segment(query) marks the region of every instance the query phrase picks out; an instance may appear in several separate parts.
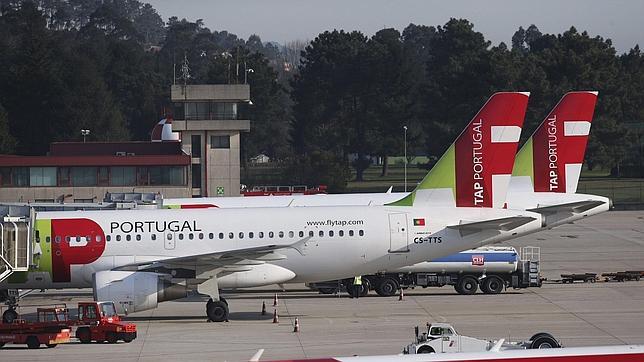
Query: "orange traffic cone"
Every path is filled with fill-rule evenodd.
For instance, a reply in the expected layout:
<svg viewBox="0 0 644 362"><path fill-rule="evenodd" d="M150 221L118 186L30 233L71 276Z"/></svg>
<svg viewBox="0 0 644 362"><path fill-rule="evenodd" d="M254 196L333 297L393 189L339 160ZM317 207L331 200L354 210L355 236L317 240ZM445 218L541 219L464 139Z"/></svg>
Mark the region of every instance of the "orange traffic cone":
<svg viewBox="0 0 644 362"><path fill-rule="evenodd" d="M274 307L278 306L278 297L276 292L274 296L273 305Z"/></svg>
<svg viewBox="0 0 644 362"><path fill-rule="evenodd" d="M264 301L263 300L262 305L261 315L266 315L266 306Z"/></svg>
<svg viewBox="0 0 644 362"><path fill-rule="evenodd" d="M299 332L300 328L299 321L297 317L295 318L294 331L293 329L294 334L295 332Z"/></svg>
<svg viewBox="0 0 644 362"><path fill-rule="evenodd" d="M274 311L273 319L273 323L279 323L279 319L276 308Z"/></svg>
<svg viewBox="0 0 644 362"><path fill-rule="evenodd" d="M400 288L399 299L397 300L402 301L404 300L404 295L403 288Z"/></svg>

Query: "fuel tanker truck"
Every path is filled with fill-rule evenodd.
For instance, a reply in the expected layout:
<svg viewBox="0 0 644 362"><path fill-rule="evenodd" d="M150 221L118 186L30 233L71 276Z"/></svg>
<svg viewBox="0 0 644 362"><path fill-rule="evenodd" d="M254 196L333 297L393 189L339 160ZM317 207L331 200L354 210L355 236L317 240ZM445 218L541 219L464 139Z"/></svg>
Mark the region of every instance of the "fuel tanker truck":
<svg viewBox="0 0 644 362"><path fill-rule="evenodd" d="M516 289L541 286L542 280L540 274L540 249L536 247L523 247L520 254L514 247L506 246L488 246L465 251L431 261L421 263L378 274L362 276L362 284L360 296L366 296L372 288L380 296L393 296L401 289L420 287L442 287L448 285L453 286L457 293L465 295L475 294L479 289L486 294L497 294L508 288ZM350 287L354 283L352 279L331 281L309 284L310 287L326 294L336 293L344 289L351 295L355 289Z"/></svg>

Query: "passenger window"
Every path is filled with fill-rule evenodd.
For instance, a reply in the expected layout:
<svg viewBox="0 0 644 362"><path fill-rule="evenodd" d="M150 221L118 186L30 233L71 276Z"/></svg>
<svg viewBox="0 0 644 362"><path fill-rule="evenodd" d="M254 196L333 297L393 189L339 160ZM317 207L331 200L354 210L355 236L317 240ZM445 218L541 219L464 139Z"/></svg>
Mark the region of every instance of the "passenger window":
<svg viewBox="0 0 644 362"><path fill-rule="evenodd" d="M212 239L210 240L214 239L214 234L213 233L209 233L209 239Z"/></svg>
<svg viewBox="0 0 644 362"><path fill-rule="evenodd" d="M76 242L80 242L81 241L81 237L80 236L76 236L75 239Z"/></svg>
<svg viewBox="0 0 644 362"><path fill-rule="evenodd" d="M61 241L61 237L60 236L56 236L55 238L55 242L58 243L62 242Z"/></svg>
<svg viewBox="0 0 644 362"><path fill-rule="evenodd" d="M189 239L192 240L194 239L194 234L193 233L189 233L188 236Z"/></svg>
<svg viewBox="0 0 644 362"><path fill-rule="evenodd" d="M344 236L344 231L343 230L339 230L338 234L340 237Z"/></svg>
<svg viewBox="0 0 644 362"><path fill-rule="evenodd" d="M136 235L136 240L139 241L141 241L141 235L139 234Z"/></svg>
<svg viewBox="0 0 644 362"><path fill-rule="evenodd" d="M197 234L199 235L199 239L203 239L204 238L204 234L202 233Z"/></svg>
<svg viewBox="0 0 644 362"><path fill-rule="evenodd" d="M218 237L220 238L218 239L223 239L224 237L224 233L219 233Z"/></svg>
<svg viewBox="0 0 644 362"><path fill-rule="evenodd" d="M89 236L86 236L86 240L87 242L91 242L92 240L92 239L91 235L87 235Z"/></svg>
<svg viewBox="0 0 644 362"><path fill-rule="evenodd" d="M96 237L96 241L98 242L102 242L103 240L102 236L101 235L97 235Z"/></svg>
<svg viewBox="0 0 644 362"><path fill-rule="evenodd" d="M151 240L155 241L156 239L156 234L151 234Z"/></svg>
<svg viewBox="0 0 644 362"><path fill-rule="evenodd" d="M299 237L304 237L304 231L299 231Z"/></svg>
<svg viewBox="0 0 644 362"><path fill-rule="evenodd" d="M167 235L167 240L172 240L173 236L173 234L169 233Z"/></svg>
<svg viewBox="0 0 644 362"><path fill-rule="evenodd" d="M279 238L283 238L284 236L284 232L283 231L279 231Z"/></svg>
<svg viewBox="0 0 644 362"><path fill-rule="evenodd" d="M268 235L269 238L273 238L274 236L274 234L271 230L268 234Z"/></svg>
<svg viewBox="0 0 644 362"><path fill-rule="evenodd" d="M126 241L131 241L131 235L127 234L129 235L126 235Z"/></svg>
<svg viewBox="0 0 644 362"><path fill-rule="evenodd" d="M239 238L242 239L244 238L244 233L243 232L239 232Z"/></svg>
<svg viewBox="0 0 644 362"><path fill-rule="evenodd" d="M353 230L349 230L349 236L354 236L354 231Z"/></svg>
<svg viewBox="0 0 644 362"><path fill-rule="evenodd" d="M231 232L229 234L229 239L233 239L234 238L234 234L235 233Z"/></svg>
<svg viewBox="0 0 644 362"><path fill-rule="evenodd" d="M50 236L47 236L45 239L47 243L50 243L51 240Z"/></svg>
<svg viewBox="0 0 644 362"><path fill-rule="evenodd" d="M324 232L323 231L319 231L319 236L322 237L324 236Z"/></svg>
<svg viewBox="0 0 644 362"><path fill-rule="evenodd" d="M254 237L254 233L253 232L249 232L248 234L249 238L253 239L252 238Z"/></svg>
<svg viewBox="0 0 644 362"><path fill-rule="evenodd" d="M333 237L334 236L334 232L335 231L331 230L329 232L329 237Z"/></svg>
<svg viewBox="0 0 644 362"><path fill-rule="evenodd" d="M364 236L364 231L363 230L359 230L359 236Z"/></svg>
<svg viewBox="0 0 644 362"><path fill-rule="evenodd" d="M65 241L69 243L71 239L70 236L66 236L65 239Z"/></svg>
<svg viewBox="0 0 644 362"><path fill-rule="evenodd" d="M116 235L116 241L121 241L121 235Z"/></svg>
<svg viewBox="0 0 644 362"><path fill-rule="evenodd" d="M293 231L289 231L289 238L293 238L294 236L294 232Z"/></svg>
<svg viewBox="0 0 644 362"><path fill-rule="evenodd" d="M109 242L111 241L111 235L107 235L106 237L106 241Z"/></svg>
<svg viewBox="0 0 644 362"><path fill-rule="evenodd" d="M309 236L312 237L314 236L314 231L310 230L312 231L309 231Z"/></svg>
<svg viewBox="0 0 644 362"><path fill-rule="evenodd" d="M258 232L258 236L259 238L263 238L264 237L264 233L262 232Z"/></svg>
<svg viewBox="0 0 644 362"><path fill-rule="evenodd" d="M184 234L180 233L182 234L178 234L178 238L179 240L183 240L184 238Z"/></svg>

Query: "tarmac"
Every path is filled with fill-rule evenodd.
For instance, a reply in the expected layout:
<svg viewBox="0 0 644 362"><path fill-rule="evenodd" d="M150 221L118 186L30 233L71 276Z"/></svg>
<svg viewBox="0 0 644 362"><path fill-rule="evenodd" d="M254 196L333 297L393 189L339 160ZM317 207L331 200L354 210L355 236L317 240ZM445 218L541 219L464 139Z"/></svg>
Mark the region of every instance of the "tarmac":
<svg viewBox="0 0 644 362"><path fill-rule="evenodd" d="M545 331L554 335L565 347L628 344L644 344L644 281L561 284L555 283L562 273L609 272L644 269L644 211L621 211L602 214L580 222L520 238L508 243L514 247L540 246L542 275L549 280L540 288L507 291L498 295L457 296L452 287L407 290L403 300L373 296L358 299L318 294L301 285L287 285L287 293L273 287L225 293L231 309L230 321L225 323L207 323L205 316L205 299L196 296L177 301L161 303L156 310L130 314L126 319L137 324L139 337L131 343L81 345L77 342L58 346L54 349L29 350L22 346L7 345L0 352L0 361L76 360L97 361L157 361L174 360L247 361L259 349L266 349L261 360L361 355L398 354L405 345L413 341L413 327L434 321L451 323L460 334L481 338L523 340L538 332ZM76 301L92 299L90 291L39 291L24 298L22 305L64 302L72 307ZM279 312L279 324L271 323L274 309ZM300 321L300 333L292 332L295 318ZM279 292L278 307L273 307L274 292ZM267 315L261 316L262 301L266 303Z"/></svg>

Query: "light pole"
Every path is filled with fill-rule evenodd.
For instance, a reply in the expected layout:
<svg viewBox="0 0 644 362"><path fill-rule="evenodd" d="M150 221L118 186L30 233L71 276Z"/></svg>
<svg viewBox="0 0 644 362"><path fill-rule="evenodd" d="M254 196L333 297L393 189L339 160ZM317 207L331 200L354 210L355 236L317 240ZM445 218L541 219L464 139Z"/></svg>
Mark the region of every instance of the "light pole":
<svg viewBox="0 0 644 362"><path fill-rule="evenodd" d="M404 133L404 191L407 192L407 141L406 143L407 135L407 129L409 128L405 125L404 127L403 125Z"/></svg>
<svg viewBox="0 0 644 362"><path fill-rule="evenodd" d="M86 140L86 137L90 134L90 130L88 129L81 129L81 133L83 137L83 141L85 144Z"/></svg>

